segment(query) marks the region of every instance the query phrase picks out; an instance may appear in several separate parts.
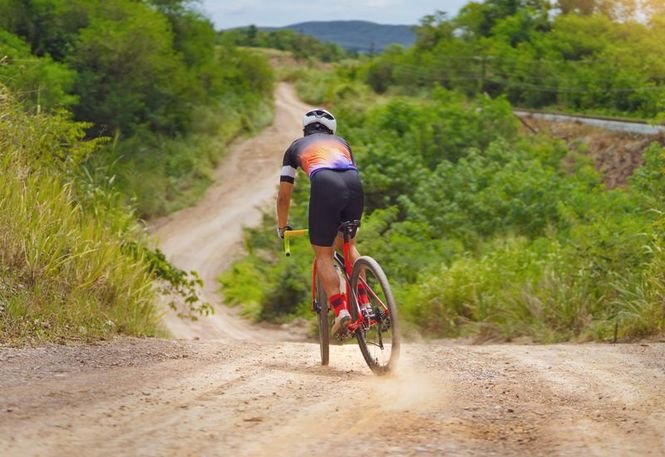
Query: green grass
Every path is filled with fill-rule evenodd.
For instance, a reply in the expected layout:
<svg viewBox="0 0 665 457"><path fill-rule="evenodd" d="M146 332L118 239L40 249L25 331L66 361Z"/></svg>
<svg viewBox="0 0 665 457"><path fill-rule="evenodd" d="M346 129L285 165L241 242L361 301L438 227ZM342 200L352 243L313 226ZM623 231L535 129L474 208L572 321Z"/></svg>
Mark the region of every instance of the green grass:
<svg viewBox="0 0 665 457"><path fill-rule="evenodd" d="M154 303L153 276L146 261L123 247L128 239L138 239L143 235L127 222L134 220L126 208L114 205L99 188L96 197L87 198L88 206L82 205L83 198L71 171L82 150L90 152L93 145L82 141L82 127L61 116L28 116L4 92L0 91L0 242L0 343L59 341L75 339L93 340L119 333L133 335L154 335L158 333L158 316Z"/></svg>
<svg viewBox="0 0 665 457"><path fill-rule="evenodd" d="M73 198L71 186L45 171L29 171L26 175L20 165L11 163L11 157L5 156L0 165L4 178L0 183L0 308L0 341L33 340L59 340L79 337L89 339L103 338L115 333L138 335L154 335L157 330L157 315L153 303L152 281L145 263L123 252L122 241L107 229L103 214L92 216L86 214Z"/></svg>

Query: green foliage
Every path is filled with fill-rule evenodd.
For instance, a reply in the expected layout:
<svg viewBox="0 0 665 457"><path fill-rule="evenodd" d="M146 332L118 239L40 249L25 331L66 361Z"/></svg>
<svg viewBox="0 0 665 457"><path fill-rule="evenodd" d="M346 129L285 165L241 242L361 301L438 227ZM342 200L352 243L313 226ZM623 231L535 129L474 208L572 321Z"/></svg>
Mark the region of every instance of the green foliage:
<svg viewBox="0 0 665 457"><path fill-rule="evenodd" d="M274 77L266 60L260 55L228 45L215 45L216 34L210 21L192 8L190 2L175 0L135 1L42 0L35 2L0 0L0 79L23 95L24 105L30 109L52 109L65 106L72 110L77 121L86 121L87 136L107 135L115 140L88 165L90 169L103 169L115 175L122 191L130 198L135 198L142 216L161 215L193 202L210 183L210 172L226 149L226 144L238 135L268 124L271 114L270 103Z"/></svg>
<svg viewBox="0 0 665 457"><path fill-rule="evenodd" d="M175 211L193 203L201 197L213 179L213 171L228 149L228 143L242 133L256 131L270 122L272 118L272 107L258 100L250 104L242 99L229 97L226 110L202 108L196 110L196 115L199 120L195 131L186 136L173 139L163 135L156 136L144 131L125 141L117 141L110 144L88 164L92 167L105 169L99 179L112 175L116 176L116 187L125 194L132 196L140 215L145 218L155 218Z"/></svg>
<svg viewBox="0 0 665 457"><path fill-rule="evenodd" d="M187 307L183 317L195 318L213 311L209 304L199 302L198 291L202 284L195 272L185 272L169 264L159 250L146 247L150 242L144 228L114 186L114 179L101 170L90 171L90 166L83 166L103 142L101 138L84 141L86 124L72 122L66 113L28 115L9 95L5 88L0 86L0 170L4 178L0 185L0 341L86 339L104 338L116 333L139 335L155 335L158 331L158 315L155 305L155 282L159 281L161 292L173 296L181 296Z"/></svg>
<svg viewBox="0 0 665 457"><path fill-rule="evenodd" d="M308 91L315 86L338 116L340 133L349 140L360 168L366 195L366 210L359 236L359 250L379 260L390 278L405 319L427 336L472 336L480 340L525 338L543 342L598 339L630 338L656 334L665 329L665 310L662 305L663 279L663 218L665 151L655 143L644 152L645 164L637 170L628 188L608 191L588 158L569 152L565 145L543 136L520 134L510 104L502 98L477 97L470 101L458 93L437 89L423 97L357 98L361 91L347 97L331 90L363 74L339 70L336 74L312 75L301 84ZM267 291L281 286L284 296L260 294L251 295L253 317L279 319L307 309L311 254L283 259L275 256L280 247L259 241L272 234L273 220L246 239L251 255L225 277L223 284L237 304L253 293L250 286L239 293L239 284L259 284ZM291 215L302 224L306 219L307 187L301 178L296 185ZM301 282L299 287L291 283L298 274Z"/></svg>
<svg viewBox="0 0 665 457"><path fill-rule="evenodd" d="M92 14L99 5L88 0L34 0L30 1L18 0L1 0L0 5L0 28L4 29L22 37L29 43L33 53L38 56L50 56L57 61L61 61L72 47L76 38L78 31L88 25Z"/></svg>
<svg viewBox="0 0 665 457"><path fill-rule="evenodd" d="M156 132L183 131L190 122L186 101L195 99L195 85L190 84L182 57L173 51L173 37L167 18L146 7L140 9L134 1L112 1L103 8L99 17L92 17L89 26L79 32L72 52L67 55L66 60L79 74L76 90L81 100L74 109L78 118L93 121L98 128L113 132L117 130L130 135L138 128L144 127Z"/></svg>
<svg viewBox="0 0 665 457"><path fill-rule="evenodd" d="M74 90L79 99L73 108L78 119L94 123L95 132L114 132L118 130L127 136L144 129L169 135L186 133L191 130L195 105L217 105L229 94L243 94L245 90L263 97L270 92L271 77L265 63L257 63L255 57L223 46L218 53L215 48L215 33L210 21L188 7L186 2L152 2L157 8L148 3L129 0L113 0L95 3L82 0L42 0L37 2L5 1L1 8L8 15L0 21L0 27L22 37L31 45L32 53L64 63L76 71L76 85L65 88Z"/></svg>
<svg viewBox="0 0 665 457"><path fill-rule="evenodd" d="M123 247L124 240L133 236L138 239L141 235L130 227L110 224L107 218L111 214L104 211L89 211L80 202L75 183L65 176L73 174L79 159L91 152L95 142L82 142L82 125L74 124L60 116L28 116L9 97L0 85L0 174L4 177L0 182L0 341L31 340L60 340L73 338L94 339L118 333L137 335L154 335L157 331L157 314L153 304L152 276L142 256L129 255Z"/></svg>
<svg viewBox="0 0 665 457"><path fill-rule="evenodd" d="M316 59L326 62L337 62L351 55L336 44L323 42L311 36L298 33L292 30L286 29L267 31L258 30L254 25L248 27L219 32L219 38L222 43L232 43L238 46L242 46L268 48L289 51L298 59L305 59L309 60Z"/></svg>
<svg viewBox="0 0 665 457"><path fill-rule="evenodd" d="M160 291L166 295L171 295L174 299L167 304L171 309L178 312L178 317L198 320L198 315L207 316L214 313L214 309L208 302L201 302L199 292L204 284L196 271L187 272L176 267L167 261L165 254L160 249L150 249L140 242L128 241L123 244L122 248L136 258L142 259L149 267L149 272L159 280L164 281L167 285ZM179 308L176 299L182 299L186 307L185 313Z"/></svg>
<svg viewBox="0 0 665 457"><path fill-rule="evenodd" d="M482 3L471 2L462 9L457 17L449 19L442 13L425 17L417 31L418 41L414 47L405 51L391 50L366 63L365 81L379 94L388 91L413 94L422 89L439 86L460 91L472 97L487 93L491 96L505 95L513 105L535 108L551 107L578 112L590 112L656 119L665 109L665 88L663 81L665 56L663 50L664 17L655 14L646 22L617 2L597 2L606 6L591 5L584 15L574 13L575 7L569 5L561 8L571 14L551 14L549 2L513 1L486 1Z"/></svg>
<svg viewBox="0 0 665 457"><path fill-rule="evenodd" d="M591 221L579 222L568 234L532 239L503 236L479 250L481 255L466 255L420 278L425 283L404 300L407 314L433 334L473 334L483 337L508 339L525 335L536 341L549 342L573 339L612 339L615 325L619 328L619 337L641 336L662 330L664 314L655 312L652 304L644 305L632 299L641 290L637 286L650 275L643 262L652 262L653 242L642 232L649 222L629 205L614 215L594 215ZM599 193L594 199L617 199ZM635 331L635 322L641 322L641 331ZM626 196L614 195L621 200Z"/></svg>
<svg viewBox="0 0 665 457"><path fill-rule="evenodd" d="M32 55L28 45L18 37L0 29L0 83L11 89L18 97L26 108L33 110L49 110L74 104L78 99L71 93L75 79L75 73L65 65L55 62L48 56L40 58Z"/></svg>
<svg viewBox="0 0 665 457"><path fill-rule="evenodd" d="M197 291L202 284L195 272L185 272L170 265L160 251L146 247L151 243L129 202L144 216L162 215L195 201L209 183L212 170L233 138L270 122L273 73L263 56L231 46L216 46L213 25L185 1L175 0L91 2L87 0L4 0L0 2L0 81L18 93L22 107L10 100L1 84L0 138L4 139L1 174L12 177L0 183L0 193L3 197L0 224L6 249L0 252L0 337L54 339L75 337L98 338L114 333L155 334L157 327L153 285L158 282L161 292L181 297L187 306L186 318L211 312L209 304L199 302ZM113 141L99 135L113 135Z"/></svg>

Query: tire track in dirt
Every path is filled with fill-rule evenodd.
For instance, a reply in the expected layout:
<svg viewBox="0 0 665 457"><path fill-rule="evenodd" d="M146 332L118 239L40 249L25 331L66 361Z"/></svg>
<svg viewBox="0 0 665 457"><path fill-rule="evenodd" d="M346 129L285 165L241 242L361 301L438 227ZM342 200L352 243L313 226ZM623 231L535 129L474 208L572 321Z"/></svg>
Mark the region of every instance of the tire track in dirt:
<svg viewBox="0 0 665 457"><path fill-rule="evenodd" d="M405 344L403 364L394 376L379 378L369 373L355 345L332 346L330 367L320 367L316 344L282 342L178 341L121 339L91 347L50 347L46 354L38 349L2 350L0 381L0 451L7 456L110 456L115 455L174 456L300 456L336 454L359 456L377 452L393 456L450 455L473 456L498 455L602 455L657 456L665 453L665 361L665 344L633 345L562 345L558 346ZM87 360L82 367L75 360Z"/></svg>

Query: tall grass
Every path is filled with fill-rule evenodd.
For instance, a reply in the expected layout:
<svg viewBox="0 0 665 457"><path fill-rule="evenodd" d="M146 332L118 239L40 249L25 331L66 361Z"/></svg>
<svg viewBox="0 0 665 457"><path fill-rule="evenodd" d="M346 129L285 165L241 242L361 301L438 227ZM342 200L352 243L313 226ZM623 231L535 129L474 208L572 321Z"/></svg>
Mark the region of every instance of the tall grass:
<svg viewBox="0 0 665 457"><path fill-rule="evenodd" d="M0 91L0 245L0 342L60 340L73 338L96 339L119 333L138 335L154 335L157 331L158 316L153 305L154 294L151 275L146 262L123 249L123 244L131 234L112 220L114 214L99 205L96 211L84 209L77 199L73 180L67 177L77 151L85 151L94 146L81 141L81 126L70 122L61 116L28 116L12 102L6 92ZM50 128L59 125L68 125L70 129ZM39 135L34 135L40 126Z"/></svg>

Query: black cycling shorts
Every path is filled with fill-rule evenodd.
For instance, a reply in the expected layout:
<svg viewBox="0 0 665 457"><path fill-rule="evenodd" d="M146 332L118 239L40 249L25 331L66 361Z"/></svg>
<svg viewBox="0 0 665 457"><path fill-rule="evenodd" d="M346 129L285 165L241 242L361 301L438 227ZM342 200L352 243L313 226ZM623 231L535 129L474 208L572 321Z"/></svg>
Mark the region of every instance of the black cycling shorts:
<svg viewBox="0 0 665 457"><path fill-rule="evenodd" d="M336 170L324 169L316 172L311 178L311 186L309 208L309 235L311 244L319 246L332 246L341 223L346 221L361 220L364 204L364 195L358 172L354 170Z"/></svg>

